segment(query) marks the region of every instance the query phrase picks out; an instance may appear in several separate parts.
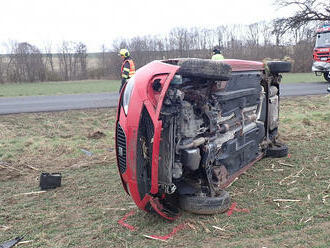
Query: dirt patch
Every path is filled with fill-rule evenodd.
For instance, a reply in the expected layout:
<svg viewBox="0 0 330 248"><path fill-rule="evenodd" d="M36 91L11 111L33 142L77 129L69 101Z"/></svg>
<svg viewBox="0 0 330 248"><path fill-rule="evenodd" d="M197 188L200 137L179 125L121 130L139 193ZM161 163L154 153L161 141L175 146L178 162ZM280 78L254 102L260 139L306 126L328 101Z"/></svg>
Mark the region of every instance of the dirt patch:
<svg viewBox="0 0 330 248"><path fill-rule="evenodd" d="M94 132L88 135L87 137L91 139L100 139L106 136L103 132L99 131L95 131L97 132Z"/></svg>

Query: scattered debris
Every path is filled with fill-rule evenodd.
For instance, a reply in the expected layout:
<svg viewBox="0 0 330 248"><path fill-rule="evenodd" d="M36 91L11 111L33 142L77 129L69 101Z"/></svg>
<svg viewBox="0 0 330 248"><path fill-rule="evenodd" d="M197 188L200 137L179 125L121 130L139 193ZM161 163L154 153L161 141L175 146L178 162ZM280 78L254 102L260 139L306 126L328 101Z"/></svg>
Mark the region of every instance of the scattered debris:
<svg viewBox="0 0 330 248"><path fill-rule="evenodd" d="M293 168L291 167L295 167L295 166L287 163L279 162L279 165L290 167Z"/></svg>
<svg viewBox="0 0 330 248"><path fill-rule="evenodd" d="M14 195L14 196L27 195L41 194L46 192L48 191L35 191L37 192L32 192L22 193Z"/></svg>
<svg viewBox="0 0 330 248"><path fill-rule="evenodd" d="M0 167L6 169L13 171L16 171L20 173L21 175L22 173L22 171L15 168L9 165L11 164L7 163L6 163L2 161L0 161Z"/></svg>
<svg viewBox="0 0 330 248"><path fill-rule="evenodd" d="M211 232L202 221L199 221L199 222L202 226L204 229L206 233L210 233Z"/></svg>
<svg viewBox="0 0 330 248"><path fill-rule="evenodd" d="M100 139L106 136L103 132L99 131L96 131L96 132L89 134L87 137L91 139Z"/></svg>
<svg viewBox="0 0 330 248"><path fill-rule="evenodd" d="M232 184L238 180L238 177L237 177L227 186L226 187L226 188L230 187Z"/></svg>
<svg viewBox="0 0 330 248"><path fill-rule="evenodd" d="M39 186L42 190L49 189L53 189L61 186L61 180L62 178L61 173L51 173L53 174L47 173L42 173L40 176L40 182Z"/></svg>
<svg viewBox="0 0 330 248"><path fill-rule="evenodd" d="M292 199L273 199L273 202L299 202L302 200Z"/></svg>
<svg viewBox="0 0 330 248"><path fill-rule="evenodd" d="M123 211L128 209L128 208L132 209L130 208L136 208L136 206L129 206L126 208L121 207L123 208L102 208L105 210L119 210Z"/></svg>
<svg viewBox="0 0 330 248"><path fill-rule="evenodd" d="M111 152L115 151L115 148L109 148L107 149L110 153Z"/></svg>
<svg viewBox="0 0 330 248"><path fill-rule="evenodd" d="M163 236L151 235L142 235L147 238L161 241L166 242L167 242L167 240L174 236L178 231L185 229L187 225L184 223L181 224L173 228L172 232L167 235Z"/></svg>
<svg viewBox="0 0 330 248"><path fill-rule="evenodd" d="M288 176L282 179L279 183L281 185L283 185L283 182L288 179L294 177L299 177L300 173L305 169L303 167L299 172L291 174Z"/></svg>
<svg viewBox="0 0 330 248"><path fill-rule="evenodd" d="M196 228L193 224L189 223L186 224L191 228L191 229L196 230Z"/></svg>
<svg viewBox="0 0 330 248"><path fill-rule="evenodd" d="M284 169L265 169L263 170L267 171L280 172L284 171Z"/></svg>
<svg viewBox="0 0 330 248"><path fill-rule="evenodd" d="M223 228L221 228L217 226L211 226L214 228L221 231L227 231Z"/></svg>
<svg viewBox="0 0 330 248"><path fill-rule="evenodd" d="M125 215L122 219L118 220L118 224L128 229L133 231L137 229L135 227L124 222L127 218L135 214L135 211L131 210L133 211L128 212L130 213L125 214Z"/></svg>
<svg viewBox="0 0 330 248"><path fill-rule="evenodd" d="M312 217L309 218L305 221L303 222L306 223L312 220Z"/></svg>
<svg viewBox="0 0 330 248"><path fill-rule="evenodd" d="M24 237L16 237L16 238L5 242L1 244L0 243L0 248L9 248L13 247L20 242L23 238Z"/></svg>
<svg viewBox="0 0 330 248"><path fill-rule="evenodd" d="M230 216L231 216L234 211L239 212L244 212L248 213L251 211L248 209L240 209L236 208L237 204L235 201L231 206L227 212L227 215Z"/></svg>
<svg viewBox="0 0 330 248"><path fill-rule="evenodd" d="M322 197L322 200L323 204L326 204L326 198L330 197L328 196L330 195L326 195Z"/></svg>
<svg viewBox="0 0 330 248"><path fill-rule="evenodd" d="M26 164L23 165L31 169L36 171L40 171L40 169L38 169L30 165Z"/></svg>
<svg viewBox="0 0 330 248"><path fill-rule="evenodd" d="M1 225L0 226L0 230L5 231L9 229L11 228L9 226Z"/></svg>
<svg viewBox="0 0 330 248"><path fill-rule="evenodd" d="M26 241L21 241L16 245L21 245L30 243L34 241L35 240L28 240Z"/></svg>
<svg viewBox="0 0 330 248"><path fill-rule="evenodd" d="M93 153L89 151L84 149L79 149L88 156L92 156L93 154Z"/></svg>

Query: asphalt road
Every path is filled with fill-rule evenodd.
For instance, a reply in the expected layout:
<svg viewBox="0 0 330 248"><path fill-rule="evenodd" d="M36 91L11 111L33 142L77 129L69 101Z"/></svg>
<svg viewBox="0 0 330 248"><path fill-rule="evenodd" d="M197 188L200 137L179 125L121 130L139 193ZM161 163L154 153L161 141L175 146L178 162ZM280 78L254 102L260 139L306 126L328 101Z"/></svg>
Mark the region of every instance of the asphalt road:
<svg viewBox="0 0 330 248"><path fill-rule="evenodd" d="M71 95L49 96L32 96L28 97L0 98L0 115L18 113L39 112L60 111L76 109L86 109L99 108L116 107L118 102L118 93L100 93L98 94L79 94ZM323 82L319 83L305 83L285 84L281 85L281 96L292 96L315 95L327 94L327 84Z"/></svg>

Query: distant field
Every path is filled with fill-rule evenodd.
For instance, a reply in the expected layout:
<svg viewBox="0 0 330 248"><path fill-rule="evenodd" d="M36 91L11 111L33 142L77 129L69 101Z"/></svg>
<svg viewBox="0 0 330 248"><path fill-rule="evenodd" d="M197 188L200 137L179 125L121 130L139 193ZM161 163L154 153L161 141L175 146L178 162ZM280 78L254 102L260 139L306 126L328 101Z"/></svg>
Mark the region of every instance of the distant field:
<svg viewBox="0 0 330 248"><path fill-rule="evenodd" d="M77 81L55 82L50 82L28 83L20 83L4 84L0 84L0 97L9 97L26 96L49 95L77 94L91 93L114 92L118 91L120 83L120 80L85 80L81 81Z"/></svg>
<svg viewBox="0 0 330 248"><path fill-rule="evenodd" d="M20 83L4 84L0 84L0 97L10 97L25 96L48 95L75 94L95 93L110 92L117 92L119 88L120 84L120 80L84 80L82 81L49 82L31 83ZM316 76L312 73L284 73L283 76L282 83L293 83L316 82L326 82L323 77Z"/></svg>
<svg viewBox="0 0 330 248"><path fill-rule="evenodd" d="M304 83L321 82L325 82L326 84L326 81L323 76L317 76L313 73L283 73L282 76L283 76L282 81L282 83Z"/></svg>

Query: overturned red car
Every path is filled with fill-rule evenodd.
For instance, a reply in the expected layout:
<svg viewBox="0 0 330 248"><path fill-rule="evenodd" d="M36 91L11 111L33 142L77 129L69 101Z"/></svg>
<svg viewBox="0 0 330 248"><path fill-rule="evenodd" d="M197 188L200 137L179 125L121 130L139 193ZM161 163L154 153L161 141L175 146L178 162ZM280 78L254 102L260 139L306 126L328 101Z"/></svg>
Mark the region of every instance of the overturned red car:
<svg viewBox="0 0 330 248"><path fill-rule="evenodd" d="M199 214L212 214L226 211L230 204L230 196L224 189L238 176L250 167L257 161L266 156L277 157L286 156L288 152L287 145L277 142L279 115L279 84L281 80L280 72L289 72L292 65L288 62L274 61L265 63L240 60L229 60L215 61L204 59L183 58L151 62L138 70L121 91L117 114L116 131L116 150L118 169L125 191L129 194L140 209L157 214L168 220L174 220L179 214L181 209Z"/></svg>

